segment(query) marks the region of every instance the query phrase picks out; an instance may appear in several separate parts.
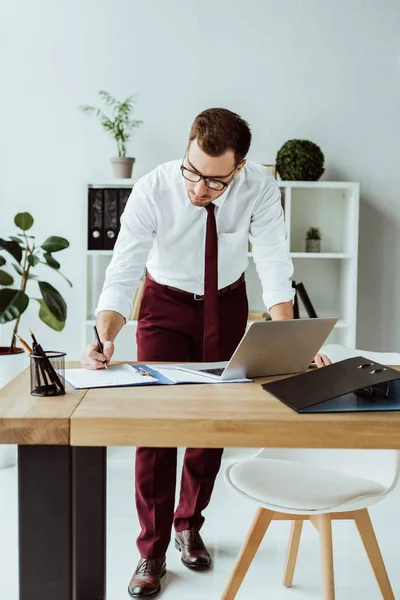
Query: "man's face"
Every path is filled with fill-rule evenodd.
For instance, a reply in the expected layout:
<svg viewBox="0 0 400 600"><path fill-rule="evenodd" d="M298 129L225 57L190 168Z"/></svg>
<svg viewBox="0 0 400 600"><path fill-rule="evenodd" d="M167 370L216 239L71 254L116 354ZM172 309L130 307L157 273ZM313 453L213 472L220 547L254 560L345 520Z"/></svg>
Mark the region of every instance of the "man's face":
<svg viewBox="0 0 400 600"><path fill-rule="evenodd" d="M245 161L241 162L235 172L235 156L233 151L229 150L222 155L217 157L212 157L206 154L199 146L196 139L190 142L183 164L186 168L193 172L208 178L213 181L220 182L227 182L231 180L233 176L236 176L244 165ZM224 193L226 188L217 191L208 187L203 179L197 182L191 181L184 179L189 198L192 204L199 207L204 207L215 200Z"/></svg>

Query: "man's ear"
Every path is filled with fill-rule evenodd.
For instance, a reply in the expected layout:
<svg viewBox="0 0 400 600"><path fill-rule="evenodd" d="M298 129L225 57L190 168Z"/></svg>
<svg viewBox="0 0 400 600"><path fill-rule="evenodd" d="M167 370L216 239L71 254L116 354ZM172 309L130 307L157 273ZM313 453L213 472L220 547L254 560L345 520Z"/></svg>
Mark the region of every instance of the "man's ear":
<svg viewBox="0 0 400 600"><path fill-rule="evenodd" d="M234 176L236 177L240 172L242 170L246 163L246 159L243 159L239 164L237 167L236 171Z"/></svg>

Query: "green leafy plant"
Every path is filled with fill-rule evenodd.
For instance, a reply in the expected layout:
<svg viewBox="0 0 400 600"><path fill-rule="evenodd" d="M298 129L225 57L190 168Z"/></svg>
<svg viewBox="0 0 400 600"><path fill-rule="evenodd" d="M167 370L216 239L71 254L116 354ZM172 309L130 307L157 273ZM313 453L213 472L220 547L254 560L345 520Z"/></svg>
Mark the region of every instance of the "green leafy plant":
<svg viewBox="0 0 400 600"><path fill-rule="evenodd" d="M67 314L67 306L62 296L51 284L38 279L37 275L31 271L39 265L45 265L61 275L72 288L72 284L59 270L61 266L52 254L69 247L69 243L65 238L54 236L48 237L41 246L36 247L35 236L25 234L31 228L34 222L33 218L28 212L17 214L14 219L14 224L22 231L15 236L9 236L9 240L0 239L0 251L6 251L12 258L11 265L21 279L19 289L10 288L14 283L14 277L5 270L0 269L0 325L11 321L16 320L10 347L10 353L14 352L20 319L27 308L30 299L26 292L27 285L29 280L37 280L40 296L33 298L39 303L39 317L47 325L57 331L62 331L65 325ZM0 268L7 264L6 258L0 253Z"/></svg>
<svg viewBox="0 0 400 600"><path fill-rule="evenodd" d="M311 227L307 230L306 235L306 239L309 240L321 240L321 236L320 229L316 227Z"/></svg>
<svg viewBox="0 0 400 600"><path fill-rule="evenodd" d="M95 115L100 121L103 127L115 140L117 144L119 157L126 157L126 144L132 136L135 130L143 122L139 120L133 120L131 117L138 94L131 95L124 102L119 102L106 91L100 90L99 95L105 106L111 110L111 116L107 116L102 109L87 105L83 105L79 107L84 113L90 116Z"/></svg>
<svg viewBox="0 0 400 600"><path fill-rule="evenodd" d="M324 156L319 146L308 140L302 140L294 139L286 142L277 153L276 162L276 168L282 180L303 181L315 181L319 179L324 172Z"/></svg>

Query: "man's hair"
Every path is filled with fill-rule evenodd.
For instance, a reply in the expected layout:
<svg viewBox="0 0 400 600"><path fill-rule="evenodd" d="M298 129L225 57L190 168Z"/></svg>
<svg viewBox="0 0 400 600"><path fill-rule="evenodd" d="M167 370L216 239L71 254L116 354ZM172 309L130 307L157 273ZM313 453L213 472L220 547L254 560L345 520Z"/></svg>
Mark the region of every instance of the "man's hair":
<svg viewBox="0 0 400 600"><path fill-rule="evenodd" d="M191 128L189 141L196 139L200 148L207 154L213 157L220 156L229 150L233 151L235 155L235 160L237 164L243 160L247 154L251 141L251 132L248 123L237 114L229 110L222 108L211 108L200 113L195 119Z"/></svg>

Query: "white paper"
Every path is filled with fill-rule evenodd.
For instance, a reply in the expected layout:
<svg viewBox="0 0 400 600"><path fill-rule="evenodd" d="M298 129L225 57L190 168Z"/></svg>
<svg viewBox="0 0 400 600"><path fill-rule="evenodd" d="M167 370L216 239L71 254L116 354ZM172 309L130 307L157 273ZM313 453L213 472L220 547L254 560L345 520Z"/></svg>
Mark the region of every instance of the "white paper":
<svg viewBox="0 0 400 600"><path fill-rule="evenodd" d="M123 386L139 384L148 384L158 382L155 378L148 376L144 376L127 364L111 366L107 369L93 370L81 369L65 369L65 378L68 383L77 389L85 389L102 387Z"/></svg>
<svg viewBox="0 0 400 600"><path fill-rule="evenodd" d="M400 365L400 354L392 352L387 353L383 352L376 352L358 349L354 349L343 346L339 344L326 344L321 350L321 352L327 355L332 362L338 362L350 358L361 356L378 363L386 365Z"/></svg>

